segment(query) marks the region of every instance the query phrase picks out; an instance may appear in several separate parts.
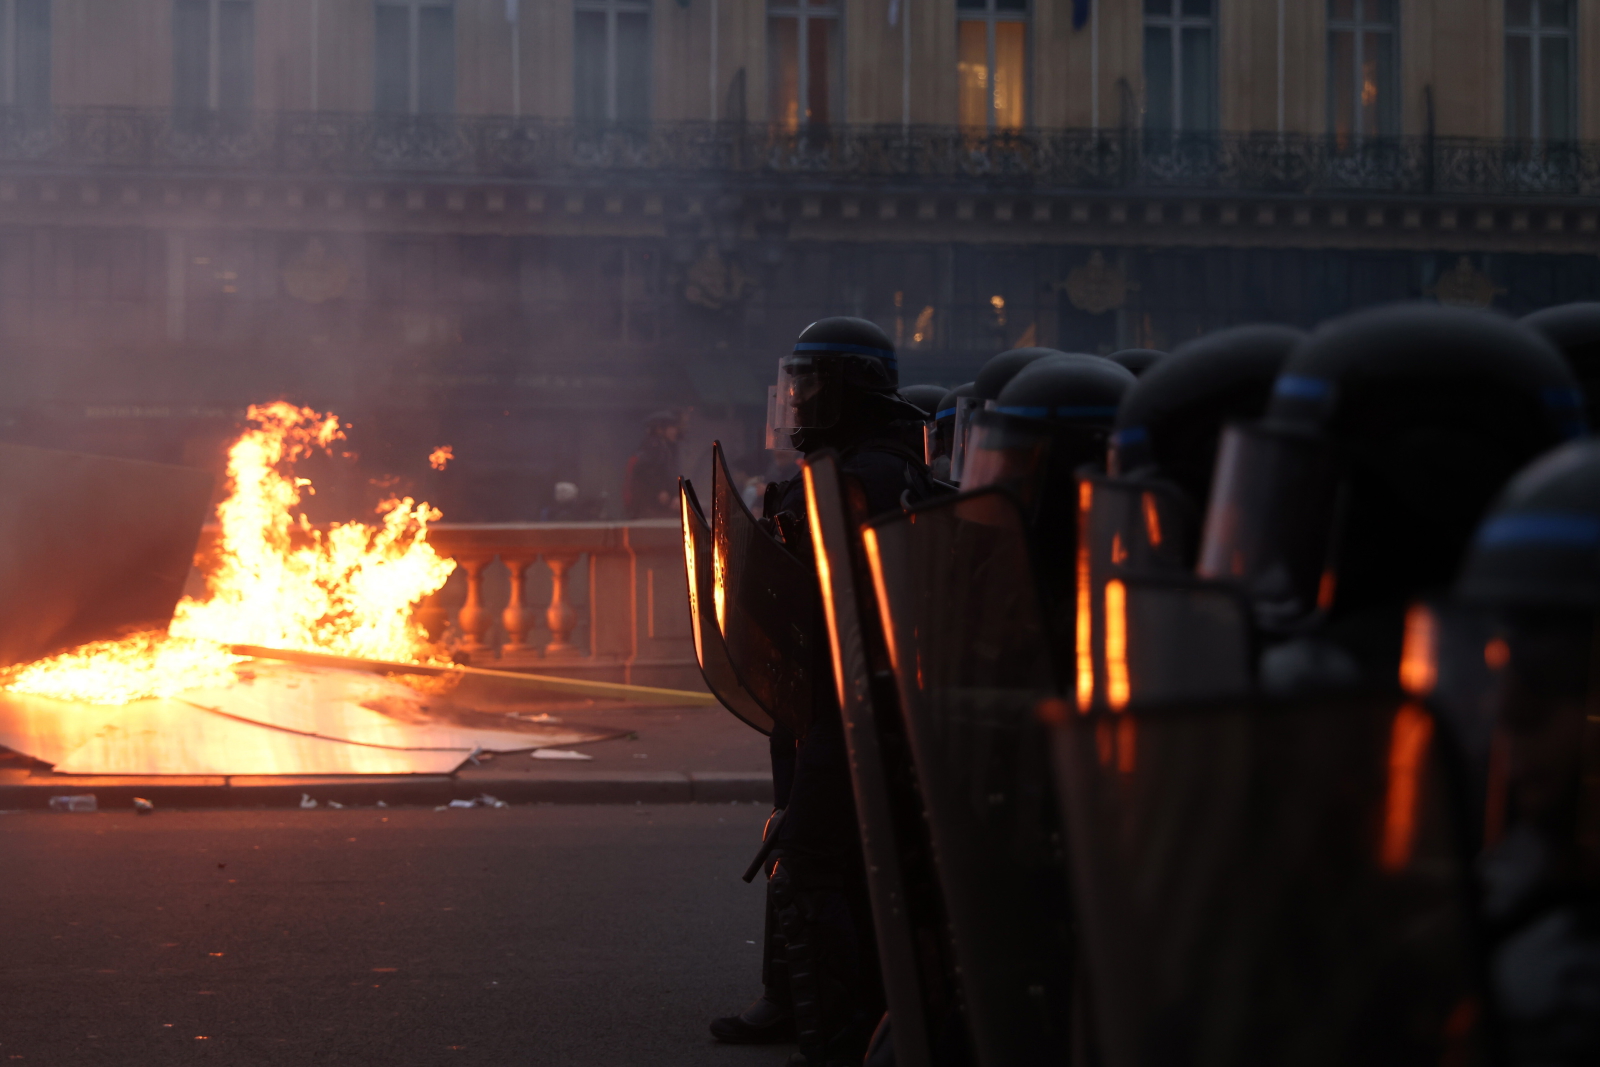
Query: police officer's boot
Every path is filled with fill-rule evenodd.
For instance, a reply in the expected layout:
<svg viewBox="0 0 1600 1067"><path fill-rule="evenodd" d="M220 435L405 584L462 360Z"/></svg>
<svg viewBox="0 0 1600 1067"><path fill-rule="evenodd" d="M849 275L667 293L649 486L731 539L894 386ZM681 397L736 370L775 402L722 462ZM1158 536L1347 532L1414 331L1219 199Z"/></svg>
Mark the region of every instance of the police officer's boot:
<svg viewBox="0 0 1600 1067"><path fill-rule="evenodd" d="M789 1063L795 1067L859 1067L873 1020L862 1019L858 971L861 963L852 914L842 889L798 875L790 858L786 857L775 866L770 882L785 946L798 1050Z"/></svg>
<svg viewBox="0 0 1600 1067"><path fill-rule="evenodd" d="M739 1014L715 1019L710 1024L711 1033L719 1041L732 1044L771 1044L795 1041L795 1031L788 968L774 897L773 883L769 880L767 884L762 975L764 994Z"/></svg>

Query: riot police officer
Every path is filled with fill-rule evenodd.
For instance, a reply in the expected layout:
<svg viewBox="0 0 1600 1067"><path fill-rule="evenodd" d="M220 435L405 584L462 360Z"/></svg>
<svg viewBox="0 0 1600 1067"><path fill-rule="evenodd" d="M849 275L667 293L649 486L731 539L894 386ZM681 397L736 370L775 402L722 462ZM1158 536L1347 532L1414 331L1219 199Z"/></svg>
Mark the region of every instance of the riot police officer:
<svg viewBox="0 0 1600 1067"><path fill-rule="evenodd" d="M1541 452L1583 431L1582 401L1572 375L1556 350L1531 330L1489 314L1436 305L1402 304L1352 314L1325 324L1295 349L1279 376L1263 420L1229 427L1221 444L1198 567L1202 577L1236 580L1252 602L1257 623L1271 643L1261 661L1263 686L1279 694L1326 688L1391 685L1398 668L1405 609L1416 595L1448 586L1484 509L1512 474Z"/></svg>
<svg viewBox="0 0 1600 1067"><path fill-rule="evenodd" d="M953 484L951 469L956 420L960 404L963 398L972 396L976 384L969 382L958 386L944 394L938 402L932 429L925 452L925 457L931 476L939 481Z"/></svg>
<svg viewBox="0 0 1600 1067"><path fill-rule="evenodd" d="M1600 692L1600 475L1600 443L1590 440L1562 447L1539 460L1514 480L1479 529L1455 589L1456 603L1494 613L1494 635L1472 649L1496 675L1488 688L1498 756L1488 761L1483 904L1490 934L1491 976L1514 1064L1584 1064L1600 1061L1600 726L1593 712Z"/></svg>
<svg viewBox="0 0 1600 1067"><path fill-rule="evenodd" d="M772 831L774 858L767 884L784 948L790 1006L767 994L738 1015L713 1021L712 1032L720 1041L741 1042L782 1040L792 1030L800 1046L794 1062L813 1065L858 1063L880 1011L870 918L845 746L835 691L825 684L813 687L812 705L791 718L807 723L801 738L775 727L771 738L776 805L784 810ZM898 375L893 343L877 325L857 317L824 318L802 330L792 353L780 360L772 427L779 442L807 455L829 448L838 454L842 473L860 493L867 515L913 505L935 493L921 451L906 442L906 426L920 424L925 413L897 395ZM810 564L812 547L807 530L803 479L797 478L767 486L763 522L793 555ZM812 640L808 645L819 652L824 642Z"/></svg>

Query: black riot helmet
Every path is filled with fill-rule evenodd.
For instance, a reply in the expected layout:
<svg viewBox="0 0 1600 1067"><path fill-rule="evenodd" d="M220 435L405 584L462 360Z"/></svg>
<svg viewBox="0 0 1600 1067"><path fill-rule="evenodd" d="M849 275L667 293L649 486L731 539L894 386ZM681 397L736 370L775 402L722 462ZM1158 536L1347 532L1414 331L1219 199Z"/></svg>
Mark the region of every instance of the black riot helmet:
<svg viewBox="0 0 1600 1067"><path fill-rule="evenodd" d="M940 403L948 391L944 387L930 384L921 384L901 387L898 391L901 398L912 404L923 412L927 420L931 421L936 417Z"/></svg>
<svg viewBox="0 0 1600 1067"><path fill-rule="evenodd" d="M1536 333L1492 314L1436 305L1402 304L1354 313L1325 324L1296 347L1278 378L1263 420L1229 426L1221 441L1198 568L1202 576L1239 581L1254 605L1258 622L1270 632L1294 633L1333 619L1375 612L1396 624L1359 656L1374 667L1398 655L1400 609L1420 593L1448 585L1482 513L1511 475L1542 451L1584 432L1581 396L1560 354Z"/></svg>
<svg viewBox="0 0 1600 1067"><path fill-rule="evenodd" d="M780 444L786 434L794 447L804 451L827 445L841 446L901 419L921 420L921 410L899 397L897 363L893 345L883 330L870 321L852 317L833 317L814 322L801 332L791 353L779 359L777 387L770 408L771 425Z"/></svg>
<svg viewBox="0 0 1600 1067"><path fill-rule="evenodd" d="M1525 316L1522 323L1538 332L1555 345L1567 360L1585 395L1587 421L1591 427L1600 426L1600 302L1577 302L1543 309Z"/></svg>
<svg viewBox="0 0 1600 1067"><path fill-rule="evenodd" d="M1279 372L1294 346L1306 335L1288 326L1257 324L1219 330L1185 343L1141 378L1119 409L1108 466L1114 475L1159 477L1175 484L1199 510L1209 497L1219 435L1227 422L1261 417Z"/></svg>
<svg viewBox="0 0 1600 1067"><path fill-rule="evenodd" d="M1465 726L1472 781L1484 814L1482 872L1493 989L1501 1001L1511 1062L1591 1063L1600 1058L1600 1018L1594 1010L1592 989L1600 969L1600 722L1594 715L1600 691L1600 441L1586 439L1549 452L1513 479L1478 529L1449 603L1432 611L1419 605L1408 620L1406 657L1413 689L1429 690L1449 721ZM1452 675L1464 675L1474 683L1469 693L1452 692ZM1471 744L1477 724L1494 739Z"/></svg>
<svg viewBox="0 0 1600 1067"><path fill-rule="evenodd" d="M1131 371L1099 357L1057 354L1034 361L1010 380L995 399L993 406L975 413L963 488L968 489L1004 484L1014 487L1027 505L1032 506L1043 496L1058 490L1070 499L1072 474L1082 465L1102 466L1108 438L1122 398L1136 383Z"/></svg>
<svg viewBox="0 0 1600 1067"><path fill-rule="evenodd" d="M1129 348L1112 353L1106 358L1125 367L1137 377L1142 377L1146 372L1166 358L1167 354L1159 350L1140 348Z"/></svg>
<svg viewBox="0 0 1600 1067"><path fill-rule="evenodd" d="M951 479L959 483L963 481L966 449L971 437L971 420L974 412L992 405L1006 384L1025 367L1041 358L1063 354L1054 349L1031 347L1008 350L990 358L979 371L972 384L972 394L957 399L951 451Z"/></svg>
<svg viewBox="0 0 1600 1067"><path fill-rule="evenodd" d="M1194 568L1200 522L1210 490L1218 442L1224 423L1262 415L1279 371L1303 332L1284 326L1252 325L1220 330L1188 342L1154 366L1130 389L1119 410L1108 460L1109 477L1089 479L1093 484L1080 492L1081 522L1092 573L1102 579L1117 570L1187 572Z"/></svg>

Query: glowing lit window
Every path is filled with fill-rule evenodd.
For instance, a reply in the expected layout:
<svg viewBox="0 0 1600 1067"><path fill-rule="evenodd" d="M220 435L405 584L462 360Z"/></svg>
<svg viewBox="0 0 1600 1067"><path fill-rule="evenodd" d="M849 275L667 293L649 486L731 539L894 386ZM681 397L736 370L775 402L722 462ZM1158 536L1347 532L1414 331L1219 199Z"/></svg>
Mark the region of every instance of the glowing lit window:
<svg viewBox="0 0 1600 1067"><path fill-rule="evenodd" d="M1399 134L1398 79L1398 21L1396 0L1328 0L1328 32L1329 128L1341 148L1362 137L1391 136Z"/></svg>
<svg viewBox="0 0 1600 1067"><path fill-rule="evenodd" d="M378 0L376 7L375 42L375 109L381 112L449 114L455 110L455 29L453 4L448 0Z"/></svg>
<svg viewBox="0 0 1600 1067"><path fill-rule="evenodd" d="M768 15L769 120L785 128L793 130L803 125L821 125L843 119L841 105L843 101L839 5L819 2L769 4Z"/></svg>
<svg viewBox="0 0 1600 1067"><path fill-rule="evenodd" d="M960 123L964 126L993 130L1013 130L1022 128L1026 121L1028 30L1028 9L1026 0L958 0L958 70Z"/></svg>
<svg viewBox="0 0 1600 1067"><path fill-rule="evenodd" d="M1570 141L1576 136L1574 111L1575 69L1574 12L1572 0L1505 0L1505 62L1506 134L1512 138L1535 141Z"/></svg>
<svg viewBox="0 0 1600 1067"><path fill-rule="evenodd" d="M1143 123L1145 130L1173 132L1203 132L1217 128L1217 87L1214 0L1144 0L1144 70L1145 104Z"/></svg>
<svg viewBox="0 0 1600 1067"><path fill-rule="evenodd" d="M254 3L249 0L176 0L173 11L173 104L181 111L241 111L253 106L254 39L253 34ZM19 11L27 5L13 3L10 7Z"/></svg>

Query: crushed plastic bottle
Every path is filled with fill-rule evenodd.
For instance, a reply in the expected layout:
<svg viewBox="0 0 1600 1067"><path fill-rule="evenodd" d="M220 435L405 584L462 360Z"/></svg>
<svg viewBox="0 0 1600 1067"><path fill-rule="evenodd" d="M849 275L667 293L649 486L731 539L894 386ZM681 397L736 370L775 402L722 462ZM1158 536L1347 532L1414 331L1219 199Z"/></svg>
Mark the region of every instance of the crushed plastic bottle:
<svg viewBox="0 0 1600 1067"><path fill-rule="evenodd" d="M51 811L78 813L97 811L97 797L93 794L83 794L79 795L66 795L54 796L49 799L49 807Z"/></svg>

